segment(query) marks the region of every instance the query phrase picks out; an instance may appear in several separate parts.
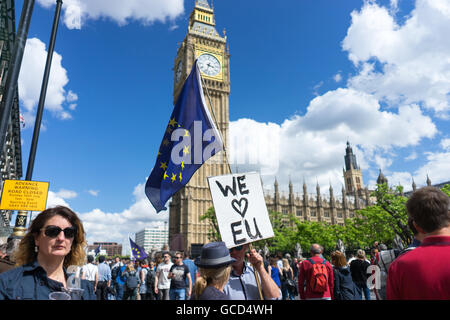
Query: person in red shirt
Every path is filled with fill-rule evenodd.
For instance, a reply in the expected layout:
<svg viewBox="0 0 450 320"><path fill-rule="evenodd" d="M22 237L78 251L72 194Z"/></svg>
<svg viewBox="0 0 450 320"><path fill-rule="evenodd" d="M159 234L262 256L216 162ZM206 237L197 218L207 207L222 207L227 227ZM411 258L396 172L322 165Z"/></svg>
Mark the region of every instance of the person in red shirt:
<svg viewBox="0 0 450 320"><path fill-rule="evenodd" d="M331 264L327 261L322 258L322 247L317 244L313 244L310 249L311 258L303 261L299 266L298 287L301 300L330 300L334 299L333 295L334 287L334 283L333 270ZM313 271L314 267L310 260L319 265L323 264L324 260L325 260L326 278L325 290L314 290L311 285L311 279L313 276Z"/></svg>
<svg viewBox="0 0 450 320"><path fill-rule="evenodd" d="M407 202L406 206L409 217L413 220L413 224L417 231L424 233L425 237L420 246L415 249L405 253L395 260L389 268L386 290L387 300L450 300L450 269L448 263L450 259L450 198L439 189L432 187L424 187L415 192Z"/></svg>

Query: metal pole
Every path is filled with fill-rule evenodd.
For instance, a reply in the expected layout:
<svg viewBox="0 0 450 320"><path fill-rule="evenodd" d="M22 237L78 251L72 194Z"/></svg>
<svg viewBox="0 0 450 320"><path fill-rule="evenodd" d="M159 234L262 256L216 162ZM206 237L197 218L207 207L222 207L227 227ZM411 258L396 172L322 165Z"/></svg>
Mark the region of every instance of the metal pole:
<svg viewBox="0 0 450 320"><path fill-rule="evenodd" d="M32 176L36 153L44 106L47 91L50 72L53 55L58 27L59 23L62 4L62 0L56 0L56 9L52 28L47 57L41 89L34 129L31 147L25 180L30 181L32 180ZM18 239L22 238L25 234L28 215L27 211L18 211L16 219L15 228L14 226L12 237Z"/></svg>
<svg viewBox="0 0 450 320"><path fill-rule="evenodd" d="M42 84L40 96L36 118L33 135L31 147L28 164L27 165L26 180L31 181L36 153L37 146L45 101L47 91L50 72L53 55L58 27L60 18L60 14L63 1L61 0L56 0L57 4L56 9L49 45L49 47Z"/></svg>
<svg viewBox="0 0 450 320"><path fill-rule="evenodd" d="M20 71L29 28L31 20L35 0L25 0L23 6L20 20L12 55L12 57L7 76L6 85L5 84L6 91L1 109L0 122L0 152L3 151L6 140L6 136L12 108L17 88L17 84Z"/></svg>

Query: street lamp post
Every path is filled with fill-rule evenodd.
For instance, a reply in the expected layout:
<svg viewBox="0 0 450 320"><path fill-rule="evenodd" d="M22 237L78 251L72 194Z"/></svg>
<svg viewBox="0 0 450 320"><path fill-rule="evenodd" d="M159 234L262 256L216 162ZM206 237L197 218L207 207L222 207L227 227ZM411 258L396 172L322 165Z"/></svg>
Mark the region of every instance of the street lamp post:
<svg viewBox="0 0 450 320"><path fill-rule="evenodd" d="M47 90L52 60L54 51L57 32L60 18L60 14L63 1L61 0L56 0L56 9L52 28L47 57L41 89L40 96L34 129L30 153L27 168L25 181L31 181L34 165L39 135ZM28 215L27 211L23 211L19 210L17 215L14 230L13 228L12 239L21 239L25 235L27 219Z"/></svg>

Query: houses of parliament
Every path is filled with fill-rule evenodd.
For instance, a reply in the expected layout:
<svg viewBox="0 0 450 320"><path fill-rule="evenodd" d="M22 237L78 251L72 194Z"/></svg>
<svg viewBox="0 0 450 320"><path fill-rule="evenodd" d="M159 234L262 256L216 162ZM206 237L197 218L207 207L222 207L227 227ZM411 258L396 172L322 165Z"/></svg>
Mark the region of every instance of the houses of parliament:
<svg viewBox="0 0 450 320"><path fill-rule="evenodd" d="M174 75L173 100L176 101L186 79L196 59L203 78L203 86L206 103L216 121L216 125L222 136L225 148L229 146L229 107L230 85L230 54L225 33L221 35L217 32L215 18L214 9L207 0L196 0L194 8L189 17L188 30L183 42L179 45L174 62ZM356 210L361 209L371 204L370 191L364 186L362 173L349 141L347 143L344 159L345 164L343 171L345 186L336 193L331 186L323 197L318 183L315 192L309 194L305 181L303 185L303 192L298 193L294 192L292 182L289 182L289 193L280 192L278 183L276 179L272 193L265 191L265 199L268 210L282 213L286 215L293 214L301 221L322 221L333 224L344 224L345 219L353 217ZM210 223L199 218L213 205L206 177L230 174L230 168L225 161L218 161L217 157L222 156L222 152L207 161L192 177L188 184L176 194L172 198L169 209L169 242L171 249L180 250L188 250L194 255L198 252L203 244L210 242L208 235L210 231ZM380 171L377 183L388 182Z"/></svg>

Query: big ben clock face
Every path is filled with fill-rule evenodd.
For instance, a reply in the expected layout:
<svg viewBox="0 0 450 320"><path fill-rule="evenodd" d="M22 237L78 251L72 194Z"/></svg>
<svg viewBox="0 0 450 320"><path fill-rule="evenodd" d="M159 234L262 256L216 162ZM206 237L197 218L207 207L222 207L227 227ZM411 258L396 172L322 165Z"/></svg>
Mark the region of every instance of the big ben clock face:
<svg viewBox="0 0 450 320"><path fill-rule="evenodd" d="M216 76L220 73L221 67L219 60L214 56L210 54L203 54L199 56L198 60L198 64L201 72L208 76L212 77Z"/></svg>

